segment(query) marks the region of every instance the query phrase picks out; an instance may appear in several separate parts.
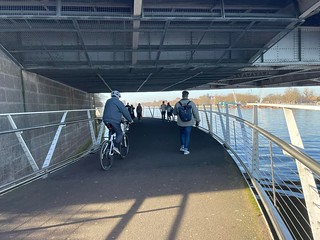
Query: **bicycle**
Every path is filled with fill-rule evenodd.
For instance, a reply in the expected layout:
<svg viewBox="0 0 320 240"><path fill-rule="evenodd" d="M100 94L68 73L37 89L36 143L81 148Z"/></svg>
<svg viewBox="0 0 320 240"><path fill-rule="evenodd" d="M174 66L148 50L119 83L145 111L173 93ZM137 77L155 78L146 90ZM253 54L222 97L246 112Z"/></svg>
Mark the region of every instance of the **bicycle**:
<svg viewBox="0 0 320 240"><path fill-rule="evenodd" d="M107 127L109 131L108 138L104 140L101 146L100 155L100 160L101 168L106 171L110 169L113 163L113 161L115 153L113 149L114 147L114 143L116 136L111 124L107 123L106 126ZM119 153L120 158L124 159L127 155L129 151L129 139L127 133L129 130L129 122L127 121L122 121L121 124L122 131L123 133L123 137L120 143L119 147L120 155Z"/></svg>

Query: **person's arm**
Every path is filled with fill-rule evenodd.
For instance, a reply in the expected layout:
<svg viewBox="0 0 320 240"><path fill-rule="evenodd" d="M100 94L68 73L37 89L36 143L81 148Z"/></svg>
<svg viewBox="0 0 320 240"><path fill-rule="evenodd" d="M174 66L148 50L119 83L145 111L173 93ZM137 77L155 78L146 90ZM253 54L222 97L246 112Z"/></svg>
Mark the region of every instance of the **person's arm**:
<svg viewBox="0 0 320 240"><path fill-rule="evenodd" d="M200 121L199 112L197 106L196 107L195 103L192 102L192 109L193 115L196 121L196 126L199 126Z"/></svg>
<svg viewBox="0 0 320 240"><path fill-rule="evenodd" d="M177 104L179 103L176 103L173 109L173 113L174 115L178 115L178 114L177 107L178 109Z"/></svg>

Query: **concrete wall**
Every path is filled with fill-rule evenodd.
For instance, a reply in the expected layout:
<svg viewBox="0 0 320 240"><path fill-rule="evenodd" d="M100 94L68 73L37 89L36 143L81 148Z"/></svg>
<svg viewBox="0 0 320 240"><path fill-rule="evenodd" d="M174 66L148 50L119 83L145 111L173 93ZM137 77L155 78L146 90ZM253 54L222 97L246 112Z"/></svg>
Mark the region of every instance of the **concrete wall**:
<svg viewBox="0 0 320 240"><path fill-rule="evenodd" d="M90 109L94 108L94 95L72 88L30 72L24 71L7 57L4 53L0 51L0 113L34 112L60 110L83 109ZM16 134L11 133L9 134L0 134L0 187L4 185L34 172L18 140ZM53 156L52 163L57 163L71 157L89 144L91 139L88 122L81 122L83 123L69 124L63 128L55 152ZM52 127L28 131L23 131L22 136L38 166L41 168L49 149L58 127ZM24 116L14 116L12 117L18 128L27 128L50 123L55 123L60 122L63 113L48 113ZM0 116L0 132L6 131L12 129L7 116ZM71 113L67 115L67 122L81 118L86 118L86 112L82 113Z"/></svg>
<svg viewBox="0 0 320 240"><path fill-rule="evenodd" d="M19 67L15 64L8 58L5 55L1 50L0 53L0 113L15 112L19 112L23 111L23 105L22 84L21 71Z"/></svg>
<svg viewBox="0 0 320 240"><path fill-rule="evenodd" d="M24 91L25 111L47 111L56 110L75 109L92 108L91 102L93 103L92 98L90 100L91 94L86 93L51 80L39 75L31 73L26 71L22 71L22 77L23 81Z"/></svg>

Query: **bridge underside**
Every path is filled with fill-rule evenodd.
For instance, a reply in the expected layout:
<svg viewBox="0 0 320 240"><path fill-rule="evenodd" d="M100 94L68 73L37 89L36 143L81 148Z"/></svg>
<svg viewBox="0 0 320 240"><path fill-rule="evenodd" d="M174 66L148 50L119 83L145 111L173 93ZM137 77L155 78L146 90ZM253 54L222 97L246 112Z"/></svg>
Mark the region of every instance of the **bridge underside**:
<svg viewBox="0 0 320 240"><path fill-rule="evenodd" d="M0 49L25 70L36 73L65 84L91 93L108 92L112 89L129 92L167 91L187 89L246 88L254 87L303 86L320 85L320 51L319 47L320 1L307 0L222 0L218 1L206 0L113 0L106 1L89 0L5 0L0 2ZM294 56L281 58L281 51L275 52L275 61L264 61L271 57L265 53L293 32L298 36L292 39L299 39L292 46ZM302 49L313 42L314 48L307 49L317 55L310 59L305 58ZM300 29L311 29L316 33L305 38Z"/></svg>

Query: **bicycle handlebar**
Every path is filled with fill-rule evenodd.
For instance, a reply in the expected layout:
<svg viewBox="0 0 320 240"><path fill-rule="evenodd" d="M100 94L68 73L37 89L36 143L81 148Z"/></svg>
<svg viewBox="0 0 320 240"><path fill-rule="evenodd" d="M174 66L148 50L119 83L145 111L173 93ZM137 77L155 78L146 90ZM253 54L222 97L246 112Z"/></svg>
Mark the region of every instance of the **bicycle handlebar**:
<svg viewBox="0 0 320 240"><path fill-rule="evenodd" d="M130 122L127 120L122 120L121 123L124 124L124 129L122 129L126 132L128 132L130 127L131 122Z"/></svg>
<svg viewBox="0 0 320 240"><path fill-rule="evenodd" d="M121 120L121 123L126 124L132 124L133 122L134 121L130 122L127 120Z"/></svg>

